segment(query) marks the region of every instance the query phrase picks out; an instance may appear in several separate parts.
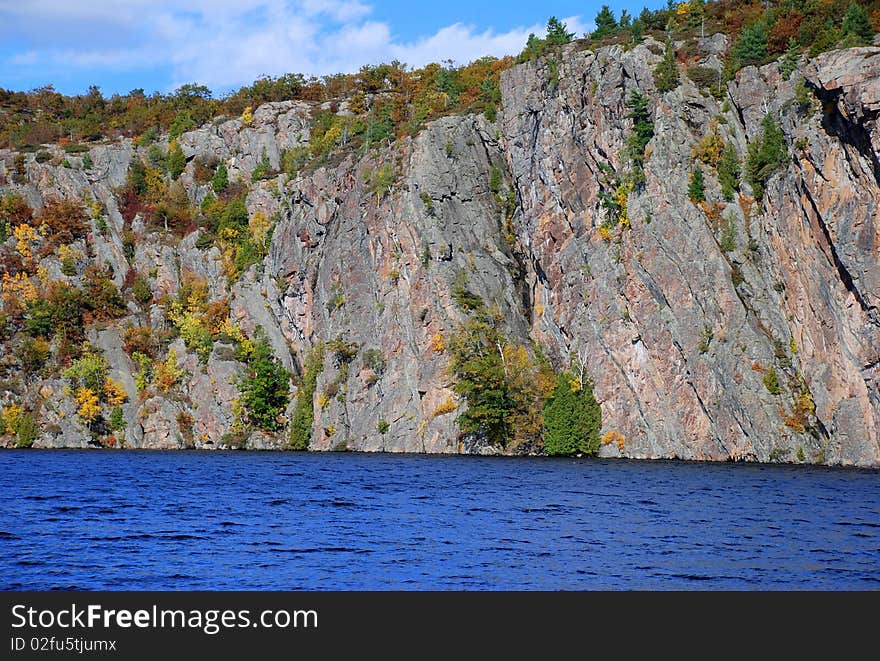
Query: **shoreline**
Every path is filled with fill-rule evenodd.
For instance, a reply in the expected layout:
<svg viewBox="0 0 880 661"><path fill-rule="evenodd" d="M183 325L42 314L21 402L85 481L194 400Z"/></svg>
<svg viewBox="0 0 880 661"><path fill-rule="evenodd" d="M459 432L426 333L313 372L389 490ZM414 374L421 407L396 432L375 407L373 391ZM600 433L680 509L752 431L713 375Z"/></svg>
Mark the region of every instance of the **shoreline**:
<svg viewBox="0 0 880 661"><path fill-rule="evenodd" d="M3 448L0 452L27 452L46 453L61 452L82 453L89 452L113 454L125 453L146 454L202 454L206 455L223 454L297 455L304 456L339 455L406 457L507 460L529 459L547 461L568 461L575 460L585 463L595 461L606 463L646 463L686 465L737 465L757 467L788 467L841 470L854 470L880 473L880 465L832 464L804 462L769 462L734 460L689 459L670 457L647 458L616 456L589 456L585 455L553 456L534 454L497 454L449 453L374 451L352 450L308 450L304 451L266 448L229 448L210 450L191 448L174 449L152 448L61 447Z"/></svg>

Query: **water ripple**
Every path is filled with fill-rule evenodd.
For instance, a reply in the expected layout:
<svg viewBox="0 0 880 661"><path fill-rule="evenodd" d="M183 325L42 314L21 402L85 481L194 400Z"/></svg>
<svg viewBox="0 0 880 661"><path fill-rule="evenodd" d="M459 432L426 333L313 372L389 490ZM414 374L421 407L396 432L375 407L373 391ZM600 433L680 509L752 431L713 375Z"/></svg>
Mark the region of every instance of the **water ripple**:
<svg viewBox="0 0 880 661"><path fill-rule="evenodd" d="M877 590L880 583L880 493L877 472L804 467L583 460L546 461L404 455L128 452L39 452L0 451L0 487L5 503L0 512L0 589L9 590L232 590L373 590L378 589L505 590L655 589L659 590L764 589Z"/></svg>

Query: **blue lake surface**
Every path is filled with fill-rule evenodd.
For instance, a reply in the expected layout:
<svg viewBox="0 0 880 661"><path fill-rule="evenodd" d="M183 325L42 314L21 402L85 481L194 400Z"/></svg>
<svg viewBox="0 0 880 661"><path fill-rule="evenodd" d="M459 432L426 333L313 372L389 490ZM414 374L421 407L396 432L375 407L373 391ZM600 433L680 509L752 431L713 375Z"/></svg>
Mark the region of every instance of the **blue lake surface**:
<svg viewBox="0 0 880 661"><path fill-rule="evenodd" d="M399 455L94 451L4 451L0 453L0 588L7 590L91 589L114 590L572 590L599 589L880 590L880 471L806 467L559 459L516 459Z"/></svg>

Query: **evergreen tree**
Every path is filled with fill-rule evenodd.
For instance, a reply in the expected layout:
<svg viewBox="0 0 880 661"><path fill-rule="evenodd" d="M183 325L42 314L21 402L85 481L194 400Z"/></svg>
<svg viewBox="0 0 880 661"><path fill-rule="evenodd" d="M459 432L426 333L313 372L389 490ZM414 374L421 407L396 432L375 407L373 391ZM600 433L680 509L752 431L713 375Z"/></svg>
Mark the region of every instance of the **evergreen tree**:
<svg viewBox="0 0 880 661"><path fill-rule="evenodd" d="M641 170L644 164L644 154L646 146L654 134L654 127L648 107L648 101L646 97L635 90L627 101L627 106L631 111L626 117L633 120L633 130L627 140L627 152L631 163L634 168Z"/></svg>
<svg viewBox="0 0 880 661"><path fill-rule="evenodd" d="M568 372L564 372L559 375L553 394L544 407L544 444L545 452L550 455L595 454L600 447L601 409L593 394L592 389L588 383L583 385Z"/></svg>
<svg viewBox="0 0 880 661"><path fill-rule="evenodd" d="M873 42L874 31L869 18L865 10L858 4L854 2L850 4L842 23L842 35L844 40L843 45L848 46L869 45Z"/></svg>
<svg viewBox="0 0 880 661"><path fill-rule="evenodd" d="M573 32L568 32L566 24L559 21L555 16L551 16L547 24L546 44L551 45L561 45L569 43L575 36Z"/></svg>
<svg viewBox="0 0 880 661"><path fill-rule="evenodd" d="M250 422L262 429L276 431L279 425L279 417L285 410L289 401L289 375L287 371L274 356L268 340L261 327L258 327L255 345L247 360L247 373L239 380L238 387L240 394L240 401Z"/></svg>
<svg viewBox="0 0 880 661"><path fill-rule="evenodd" d="M521 63L529 61L533 61L541 56L546 49L546 41L537 37L534 33L530 33L526 45L524 49L517 58L517 62Z"/></svg>
<svg viewBox="0 0 880 661"><path fill-rule="evenodd" d="M623 9L621 12L620 17L618 21L618 27L621 29L627 29L631 26L632 18L626 9Z"/></svg>
<svg viewBox="0 0 880 661"><path fill-rule="evenodd" d="M739 188L740 174L740 163L735 148L732 143L728 142L725 146L718 169L719 179L721 186L721 191L723 198L727 201L732 200L735 192Z"/></svg>
<svg viewBox="0 0 880 661"><path fill-rule="evenodd" d="M642 40L644 33L644 24L641 19L637 18L632 23L629 27L633 42L639 42Z"/></svg>
<svg viewBox="0 0 880 661"><path fill-rule="evenodd" d="M594 20L596 28L590 36L595 39L600 39L617 31L619 26L614 14L607 5L602 5Z"/></svg>
<svg viewBox="0 0 880 661"><path fill-rule="evenodd" d="M699 166L695 166L690 179L688 189L688 196L693 203L705 201L705 183L702 171Z"/></svg>
<svg viewBox="0 0 880 661"><path fill-rule="evenodd" d="M790 36L787 50L783 57L780 67L780 72L783 80L788 80L797 66L798 61L800 57L800 52L799 45L793 37Z"/></svg>
<svg viewBox="0 0 880 661"><path fill-rule="evenodd" d="M760 64L768 57L768 37L767 28L764 21L759 21L754 24L744 29L734 49L734 55L740 66L745 66L755 64Z"/></svg>
<svg viewBox="0 0 880 661"><path fill-rule="evenodd" d="M186 167L186 158L181 148L175 139L171 141L167 157L167 168L172 178L173 179L177 179Z"/></svg>
<svg viewBox="0 0 880 661"><path fill-rule="evenodd" d="M215 193L220 194L228 185L228 170L225 161L221 161L214 173L211 180L211 184Z"/></svg>
<svg viewBox="0 0 880 661"><path fill-rule="evenodd" d="M788 154L783 132L778 122L769 112L762 121L762 135L760 139L749 144L745 167L746 176L757 200L761 200L764 194L766 183L775 172L784 167L788 160Z"/></svg>
<svg viewBox="0 0 880 661"><path fill-rule="evenodd" d="M654 78L655 84L659 92L664 93L675 89L679 83L679 72L677 64L675 60L675 53L670 43L667 43L664 55L664 59L654 68Z"/></svg>

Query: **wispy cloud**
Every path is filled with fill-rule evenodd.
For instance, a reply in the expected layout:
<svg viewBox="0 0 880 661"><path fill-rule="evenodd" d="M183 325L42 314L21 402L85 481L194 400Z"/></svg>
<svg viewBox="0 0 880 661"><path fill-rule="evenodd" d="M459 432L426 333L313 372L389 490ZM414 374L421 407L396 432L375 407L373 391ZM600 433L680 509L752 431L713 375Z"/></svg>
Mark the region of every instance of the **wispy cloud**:
<svg viewBox="0 0 880 661"><path fill-rule="evenodd" d="M54 0L13 1L0 0L0 40L13 37L28 44L19 52L7 53L6 61L18 67L34 67L114 71L161 69L170 89L186 82L199 82L221 92L253 81L258 76L297 72L316 75L356 71L360 66L396 59L413 66L450 59L462 64L486 55L502 56L520 51L530 32L542 33L542 25L524 26L501 32L455 23L407 42L393 37L392 26L371 18L372 6L358 0L121 0L117 2ZM570 28L580 34L585 29L577 17L566 19Z"/></svg>

